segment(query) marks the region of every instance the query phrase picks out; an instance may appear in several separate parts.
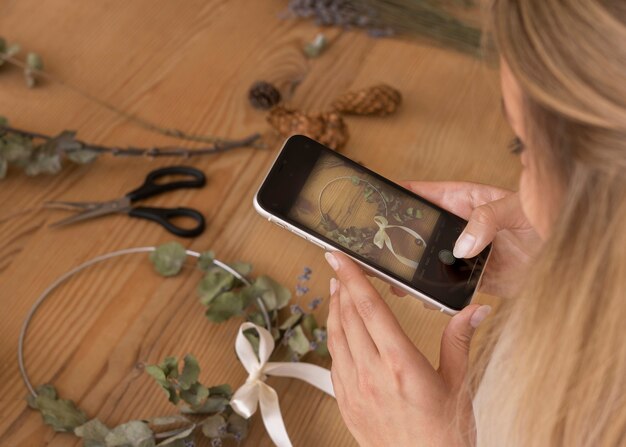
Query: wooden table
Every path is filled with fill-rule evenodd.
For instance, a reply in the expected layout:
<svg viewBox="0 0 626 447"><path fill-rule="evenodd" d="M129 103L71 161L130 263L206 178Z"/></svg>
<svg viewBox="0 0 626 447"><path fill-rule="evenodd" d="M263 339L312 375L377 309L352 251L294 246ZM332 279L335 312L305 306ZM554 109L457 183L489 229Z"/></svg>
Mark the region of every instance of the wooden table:
<svg viewBox="0 0 626 447"><path fill-rule="evenodd" d="M245 95L252 82L261 78L283 82L302 77L289 103L305 110L323 110L338 93L383 81L399 88L405 99L399 114L386 118L348 118L351 138L344 152L392 179L469 180L515 188L518 171L517 161L505 148L510 132L500 115L498 73L475 58L398 38L375 40L360 32L342 32L322 57L307 62L300 48L320 30L310 22L279 19L287 1L279 0L98 1L92 2L0 1L0 28L4 37L43 55L47 70L62 80L155 123L192 132L234 137L267 130L264 113L251 109ZM171 280L156 276L142 254L101 265L77 276L57 291L35 319L26 344L27 365L36 384L52 381L65 397L76 400L87 412L113 426L122 421L176 412L143 369L143 363L154 363L166 356L194 352L203 367L201 378L207 384L228 382L237 387L246 377L235 356L233 342L240 320L218 325L207 322L194 292L200 274L189 272ZM115 216L61 229L48 229L47 225L65 214L38 209L43 200L95 200L115 198L136 185L151 168L179 163L179 159L104 158L89 166L66 166L59 175L30 178L14 169L0 185L0 446L79 445L72 435L53 433L25 403L26 390L17 371L16 350L20 323L34 300L55 278L87 259L117 249L158 244L175 239L153 223ZM213 249L224 261L245 260L291 287L304 266L314 269L311 294L326 296L331 272L318 248L260 219L252 208L252 196L280 146L276 139L267 150L242 149L231 153L183 161L205 171L210 181L204 190L180 191L151 201L158 206L189 206L203 210L209 226L200 238L180 241L193 250ZM17 127L53 134L65 129L76 129L82 139L101 144L145 146L173 144L177 141L147 131L53 82L28 91L18 70L1 67L0 110ZM296 380L269 379L278 392L288 432L296 446L344 446L355 444L343 423L334 400ZM382 283L376 282L406 331L432 363L437 363L440 336L449 317L424 309L416 299L392 297ZM272 445L257 414L245 445ZM318 311L323 320L327 311L326 303Z"/></svg>

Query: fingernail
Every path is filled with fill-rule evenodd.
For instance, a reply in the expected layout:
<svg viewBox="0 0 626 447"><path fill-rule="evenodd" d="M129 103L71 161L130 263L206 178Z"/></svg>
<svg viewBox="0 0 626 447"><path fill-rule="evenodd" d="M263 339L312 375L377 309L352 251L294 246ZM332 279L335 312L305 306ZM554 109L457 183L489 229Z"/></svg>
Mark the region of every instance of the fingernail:
<svg viewBox="0 0 626 447"><path fill-rule="evenodd" d="M457 240L453 250L453 256L460 259L466 257L471 250L474 246L476 241L476 237L469 233L464 232Z"/></svg>
<svg viewBox="0 0 626 447"><path fill-rule="evenodd" d="M488 315L492 310L491 306L487 305L483 305L476 309L473 313L470 320L470 324L473 328L477 328Z"/></svg>
<svg viewBox="0 0 626 447"><path fill-rule="evenodd" d="M334 295L338 288L338 282L335 278L331 278L330 281L330 294L331 296Z"/></svg>
<svg viewBox="0 0 626 447"><path fill-rule="evenodd" d="M325 253L325 258L326 260L333 270L337 270L339 266L338 262L334 255L328 252Z"/></svg>

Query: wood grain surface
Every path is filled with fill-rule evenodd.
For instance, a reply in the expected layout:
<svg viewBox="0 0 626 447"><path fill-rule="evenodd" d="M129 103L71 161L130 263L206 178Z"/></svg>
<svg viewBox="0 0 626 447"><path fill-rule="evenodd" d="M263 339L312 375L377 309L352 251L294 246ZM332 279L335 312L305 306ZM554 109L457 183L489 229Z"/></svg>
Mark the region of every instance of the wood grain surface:
<svg viewBox="0 0 626 447"><path fill-rule="evenodd" d="M392 179L469 180L515 188L519 163L505 148L511 134L500 114L498 73L477 59L419 42L400 39L373 39L358 31L335 32L332 47L319 59L305 60L300 48L320 30L310 22L280 19L286 0L74 1L0 0L0 34L43 56L48 71L64 81L155 123L192 132L234 137L267 130L264 113L251 109L245 95L252 82L261 78L286 85L300 81L288 103L304 110L322 111L340 92L386 81L400 90L405 100L398 114L385 118L348 118L351 137L344 153ZM246 374L236 359L233 346L239 320L216 326L206 320L194 291L200 275L190 269L172 280L154 275L145 255L134 255L89 269L62 286L34 319L26 345L27 366L35 384L52 381L63 394L108 424L175 412L142 368L144 363L153 363L166 356L194 352L203 368L202 382L242 384ZM18 373L16 355L19 327L33 301L55 278L87 259L117 249L158 244L175 239L155 224L118 215L54 230L46 226L66 213L39 209L43 200L95 200L117 198L139 184L150 169L182 162L176 159L117 158L104 156L91 166L66 166L59 175L30 178L14 169L0 185L0 446L73 446L81 443L71 435L54 433L25 403L26 390ZM271 139L268 150L249 149L184 161L205 171L209 180L205 189L180 191L150 200L151 205L195 207L206 215L209 227L199 238L179 241L194 250L213 249L223 261L245 260L254 263L255 269L291 286L305 265L314 270L310 294L326 297L330 272L319 249L258 217L252 207L253 195L280 146L279 139ZM68 129L77 130L81 139L100 144L145 146L173 144L177 141L150 133L54 82L28 90L19 71L2 67L0 74L0 111L17 127L52 134ZM354 446L334 400L296 380L270 378L269 383L276 388L288 431L295 446ZM439 339L449 317L426 309L415 299L393 297L383 283L375 282L413 341L435 365L438 361ZM245 445L272 445L257 414ZM323 320L328 309L326 303L318 311Z"/></svg>

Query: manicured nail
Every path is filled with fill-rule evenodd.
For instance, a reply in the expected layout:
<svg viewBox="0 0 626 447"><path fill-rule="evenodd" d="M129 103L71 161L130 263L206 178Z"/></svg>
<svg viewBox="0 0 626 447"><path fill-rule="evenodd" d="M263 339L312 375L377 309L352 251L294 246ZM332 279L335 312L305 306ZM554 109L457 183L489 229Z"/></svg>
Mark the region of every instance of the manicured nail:
<svg viewBox="0 0 626 447"><path fill-rule="evenodd" d="M473 328L477 328L488 315L492 310L491 306L487 305L483 305L475 310L470 319L470 324Z"/></svg>
<svg viewBox="0 0 626 447"><path fill-rule="evenodd" d="M330 294L331 296L334 295L338 288L338 282L335 278L331 278L330 281Z"/></svg>
<svg viewBox="0 0 626 447"><path fill-rule="evenodd" d="M325 258L326 260L333 270L337 270L339 266L338 262L334 255L329 252L326 252L325 254Z"/></svg>
<svg viewBox="0 0 626 447"><path fill-rule="evenodd" d="M453 251L453 256L460 259L465 258L474 246L476 241L476 237L469 233L463 232L456 242Z"/></svg>

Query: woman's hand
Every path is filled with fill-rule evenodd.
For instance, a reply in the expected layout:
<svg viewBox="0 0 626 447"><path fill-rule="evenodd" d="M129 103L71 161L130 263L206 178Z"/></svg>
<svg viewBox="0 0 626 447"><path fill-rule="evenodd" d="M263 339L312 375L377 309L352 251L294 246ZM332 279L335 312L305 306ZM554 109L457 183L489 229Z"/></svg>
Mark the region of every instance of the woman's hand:
<svg viewBox="0 0 626 447"><path fill-rule="evenodd" d="M467 370L469 345L474 330L489 312L490 307L471 304L451 319L442 337L439 370L435 370L404 333L388 306L355 263L341 253L326 253L327 260L336 273L339 280L331 279L331 295L328 322L328 347L332 357L332 380L340 411L347 426L361 446L441 446L452 447L466 444L472 437L473 419L470 398L460 388Z"/></svg>
<svg viewBox="0 0 626 447"><path fill-rule="evenodd" d="M513 295L518 284L514 282L533 259L541 244L541 240L526 218L522 210L518 194L510 191L487 185L465 182L420 182L414 181L401 184L417 194L468 221L466 228L460 236L454 248L454 256L458 258L471 258L480 253L489 243L493 242L491 256L483 276L480 290L486 293L503 297ZM400 290L392 289L398 295L404 295Z"/></svg>

